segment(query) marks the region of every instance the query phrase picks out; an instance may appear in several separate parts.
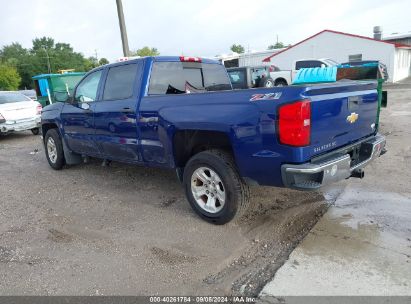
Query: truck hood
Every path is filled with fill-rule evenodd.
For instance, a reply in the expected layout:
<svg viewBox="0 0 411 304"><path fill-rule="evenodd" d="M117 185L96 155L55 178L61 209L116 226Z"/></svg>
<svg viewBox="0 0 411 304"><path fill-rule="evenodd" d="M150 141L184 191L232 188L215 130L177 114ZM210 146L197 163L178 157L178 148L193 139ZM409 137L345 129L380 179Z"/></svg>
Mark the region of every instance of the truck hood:
<svg viewBox="0 0 411 304"><path fill-rule="evenodd" d="M63 108L64 104L63 102L55 102L55 103L48 105L47 106L43 108L42 112L45 112L57 110L61 110Z"/></svg>

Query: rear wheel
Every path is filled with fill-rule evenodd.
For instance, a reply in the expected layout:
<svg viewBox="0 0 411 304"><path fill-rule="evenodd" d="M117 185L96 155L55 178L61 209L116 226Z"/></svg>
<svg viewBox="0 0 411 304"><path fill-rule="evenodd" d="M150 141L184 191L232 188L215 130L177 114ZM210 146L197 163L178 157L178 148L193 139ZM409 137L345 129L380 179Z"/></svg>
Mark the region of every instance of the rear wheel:
<svg viewBox="0 0 411 304"><path fill-rule="evenodd" d="M56 170L60 170L64 165L65 162L63 148L61 139L57 129L51 129L47 131L47 132L44 139L46 156L49 164L52 168Z"/></svg>
<svg viewBox="0 0 411 304"><path fill-rule="evenodd" d="M35 128L31 129L32 134L35 135L39 135L40 131L40 129L38 128Z"/></svg>
<svg viewBox="0 0 411 304"><path fill-rule="evenodd" d="M249 191L248 187L241 178L236 169L233 157L227 152L220 150L208 150L197 154L192 157L187 164L184 171L184 185L187 198L193 210L205 220L214 224L224 224L236 218L240 218L249 205Z"/></svg>

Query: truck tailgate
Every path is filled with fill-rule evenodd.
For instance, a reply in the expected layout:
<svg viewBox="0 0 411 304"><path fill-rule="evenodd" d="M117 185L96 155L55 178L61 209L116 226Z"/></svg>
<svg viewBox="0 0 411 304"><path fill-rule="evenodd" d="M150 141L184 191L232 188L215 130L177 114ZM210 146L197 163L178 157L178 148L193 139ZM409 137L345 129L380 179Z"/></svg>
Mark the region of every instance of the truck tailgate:
<svg viewBox="0 0 411 304"><path fill-rule="evenodd" d="M377 82L343 82L326 85L308 87L303 95L311 100L311 155L313 156L321 154L325 152L354 142L375 133L375 126L377 114L378 103Z"/></svg>

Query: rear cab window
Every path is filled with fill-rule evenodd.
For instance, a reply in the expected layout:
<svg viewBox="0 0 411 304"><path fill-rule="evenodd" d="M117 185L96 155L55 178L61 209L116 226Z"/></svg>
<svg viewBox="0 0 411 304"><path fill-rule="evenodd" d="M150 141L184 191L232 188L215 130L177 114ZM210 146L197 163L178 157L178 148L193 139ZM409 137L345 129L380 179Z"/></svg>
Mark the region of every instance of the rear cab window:
<svg viewBox="0 0 411 304"><path fill-rule="evenodd" d="M243 70L237 70L229 71L228 73L230 77L231 82L233 85L236 84L245 84L246 80L246 70L242 69Z"/></svg>
<svg viewBox="0 0 411 304"><path fill-rule="evenodd" d="M224 67L220 64L191 62L163 62L159 61L153 63L148 91L148 95L180 94L191 93L199 93L213 91L228 90L232 89L230 80Z"/></svg>
<svg viewBox="0 0 411 304"><path fill-rule="evenodd" d="M116 66L109 69L106 80L103 95L103 100L115 100L126 99L132 97L133 93L133 89L136 77L137 67L138 67L137 63L131 63L131 64Z"/></svg>

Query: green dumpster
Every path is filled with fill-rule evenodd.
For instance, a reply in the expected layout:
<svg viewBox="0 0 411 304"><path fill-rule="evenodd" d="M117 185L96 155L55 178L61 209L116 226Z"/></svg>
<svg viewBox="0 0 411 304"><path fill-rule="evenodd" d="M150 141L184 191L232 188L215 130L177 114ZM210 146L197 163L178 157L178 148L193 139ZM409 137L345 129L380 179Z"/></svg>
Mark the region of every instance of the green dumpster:
<svg viewBox="0 0 411 304"><path fill-rule="evenodd" d="M44 74L33 76L32 78L34 81L34 87L36 91L38 97L38 101L42 104L43 107L51 103L57 102L55 96L59 93L66 92L71 93L76 85L85 74L85 72L69 72L71 73L55 74Z"/></svg>

